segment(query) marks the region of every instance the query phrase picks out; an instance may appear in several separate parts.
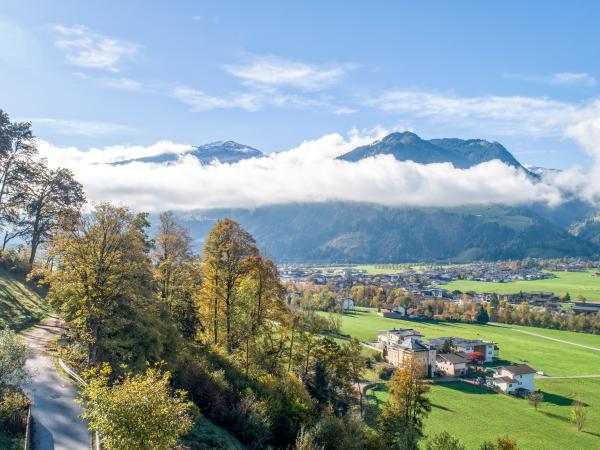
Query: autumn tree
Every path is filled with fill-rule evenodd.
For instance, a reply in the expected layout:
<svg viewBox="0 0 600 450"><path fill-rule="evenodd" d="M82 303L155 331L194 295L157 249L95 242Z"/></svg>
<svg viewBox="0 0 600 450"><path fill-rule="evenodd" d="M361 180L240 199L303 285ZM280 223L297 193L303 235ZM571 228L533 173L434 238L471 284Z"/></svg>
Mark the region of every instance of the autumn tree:
<svg viewBox="0 0 600 450"><path fill-rule="evenodd" d="M180 331L187 339L194 336L198 322L197 313L194 300L196 292L201 284L201 272L198 261L194 257L191 248L191 238L186 228L180 225L172 212L160 213L157 233L152 242L153 248L154 276L156 283L159 297L165 302L173 319L176 323Z"/></svg>
<svg viewBox="0 0 600 450"><path fill-rule="evenodd" d="M586 418L587 414L584 403L577 399L572 402L571 420L575 425L578 431L582 431L585 425Z"/></svg>
<svg viewBox="0 0 600 450"><path fill-rule="evenodd" d="M56 260L56 270L48 271L47 280L50 284L49 298L64 316L70 339L85 346L85 364L92 366L108 360L115 366L124 363L140 366L148 360L156 360L163 349L159 334L162 325L161 314L153 297L150 259L148 255L144 221L125 208L100 203L91 213L64 224L54 239L50 252Z"/></svg>
<svg viewBox="0 0 600 450"><path fill-rule="evenodd" d="M179 390L173 391L170 386L170 372L164 372L157 368L149 368L143 373L134 375L128 374L117 380L114 384L110 384L111 372L109 365L105 365L98 371L92 371L88 386L83 389L81 396L84 411L82 417L89 422L90 429L98 432L101 437L102 445L108 450L136 449L151 450L161 450L171 448L177 444L180 437L192 427L191 412L194 404L186 400L186 392Z"/></svg>
<svg viewBox="0 0 600 450"><path fill-rule="evenodd" d="M237 344L234 340L233 324L238 304L238 290L241 282L249 273L251 269L250 258L259 254L253 237L236 222L227 218L218 222L211 231L205 244L203 257L204 279L201 293L200 306L200 316L205 329L205 333L210 339L214 345L222 345L228 353L232 353Z"/></svg>
<svg viewBox="0 0 600 450"><path fill-rule="evenodd" d="M423 420L431 409L431 403L425 394L429 391L429 387L423 382L426 375L426 368L413 356L406 359L402 366L397 368L388 384L389 398L383 409L379 420L382 436L388 448L403 449L416 449L418 441L423 434Z"/></svg>

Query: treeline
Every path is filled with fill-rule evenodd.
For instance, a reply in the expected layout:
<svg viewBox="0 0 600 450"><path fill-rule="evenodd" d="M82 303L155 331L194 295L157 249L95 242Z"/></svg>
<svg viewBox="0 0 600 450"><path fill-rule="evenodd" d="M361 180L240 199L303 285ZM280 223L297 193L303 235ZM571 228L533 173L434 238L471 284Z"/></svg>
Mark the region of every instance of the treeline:
<svg viewBox="0 0 600 450"><path fill-rule="evenodd" d="M3 264L14 269L19 269L24 272L32 269L39 247L48 242L62 220L78 212L85 201L82 185L74 179L73 173L64 168L50 169L45 160L39 158L35 139L29 122L11 122L7 113L0 109L0 254ZM14 251L6 252L8 244L15 239L21 239L28 244L27 255L22 259Z"/></svg>

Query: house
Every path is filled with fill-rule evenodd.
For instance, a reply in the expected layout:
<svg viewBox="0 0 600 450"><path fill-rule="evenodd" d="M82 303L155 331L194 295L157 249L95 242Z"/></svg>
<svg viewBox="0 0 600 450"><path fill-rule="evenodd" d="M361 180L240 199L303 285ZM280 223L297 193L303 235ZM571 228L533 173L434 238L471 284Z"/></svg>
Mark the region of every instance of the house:
<svg viewBox="0 0 600 450"><path fill-rule="evenodd" d="M449 336L447 337L441 337L429 339L429 344L439 350L443 347L446 341L450 341L451 345L450 348L455 352L463 352L467 354L475 352L483 353L485 362L492 362L494 357L495 346L494 342L479 340L481 339L465 339L458 337Z"/></svg>
<svg viewBox="0 0 600 450"><path fill-rule="evenodd" d="M401 318L406 316L406 310L403 306L395 305L388 305L381 313L380 311L379 315L385 318Z"/></svg>
<svg viewBox="0 0 600 450"><path fill-rule="evenodd" d="M576 313L594 314L600 312L600 303L577 302L573 302L572 311Z"/></svg>
<svg viewBox="0 0 600 450"><path fill-rule="evenodd" d="M349 311L353 309L354 307L354 303L353 299L349 298L344 298L342 301L342 310L345 311Z"/></svg>
<svg viewBox="0 0 600 450"><path fill-rule="evenodd" d="M492 385L498 388L505 393L512 393L519 389L523 389L529 392L533 392L535 390L534 381L535 370L525 364L519 364L517 365L501 366L495 369L495 373L491 381Z"/></svg>
<svg viewBox="0 0 600 450"><path fill-rule="evenodd" d="M455 353L437 353L436 358L435 371L445 376L450 376L452 377L466 375L468 368L468 364L470 360L467 354L460 352Z"/></svg>
<svg viewBox="0 0 600 450"><path fill-rule="evenodd" d="M382 345L395 344L401 343L405 338L410 337L414 337L422 340L422 336L419 331L412 329L393 329L382 332L378 337L378 340Z"/></svg>
<svg viewBox="0 0 600 450"><path fill-rule="evenodd" d="M407 358L414 356L419 363L425 368L428 376L432 376L436 360L436 350L423 342L420 337L412 336L404 338L403 342L387 344L384 352L387 362L397 367L402 366Z"/></svg>

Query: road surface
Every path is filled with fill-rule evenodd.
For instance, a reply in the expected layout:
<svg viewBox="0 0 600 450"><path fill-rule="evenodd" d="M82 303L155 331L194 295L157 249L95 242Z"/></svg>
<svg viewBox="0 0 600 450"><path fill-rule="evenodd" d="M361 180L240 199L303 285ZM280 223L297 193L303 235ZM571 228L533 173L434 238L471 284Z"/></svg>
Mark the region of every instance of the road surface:
<svg viewBox="0 0 600 450"><path fill-rule="evenodd" d="M31 380L25 388L33 400L32 413L33 421L32 436L33 450L86 450L91 448L91 435L87 429L87 425L79 416L81 412L81 406L74 401L77 397L77 388L58 373L52 356L46 352L47 344L52 341L61 330L58 317L50 316L23 335L30 348L30 354L26 366L31 376Z"/></svg>

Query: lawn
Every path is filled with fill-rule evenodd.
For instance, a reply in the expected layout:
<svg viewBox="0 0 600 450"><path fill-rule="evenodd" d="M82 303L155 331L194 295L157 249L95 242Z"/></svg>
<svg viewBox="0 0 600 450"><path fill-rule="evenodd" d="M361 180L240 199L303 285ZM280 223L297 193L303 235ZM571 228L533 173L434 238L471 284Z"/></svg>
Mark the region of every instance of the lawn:
<svg viewBox="0 0 600 450"><path fill-rule="evenodd" d="M0 268L0 328L4 326L19 330L28 326L39 320L46 313L46 302L38 293L21 278Z"/></svg>
<svg viewBox="0 0 600 450"><path fill-rule="evenodd" d="M596 276L594 271L587 272L553 272L556 276L556 278L542 280L522 281L516 281L508 283L498 283L474 281L462 280L456 280L442 286L448 290L473 291L480 293L487 293L510 294L529 291L546 291L553 292L558 295L569 293L573 301L579 295L583 295L586 299L594 301L600 301L600 277Z"/></svg>
<svg viewBox="0 0 600 450"><path fill-rule="evenodd" d="M395 328L413 328L418 330L426 337L454 336L466 338L478 338L495 342L500 347L499 356L501 360L517 363L525 363L552 376L600 374L600 351L593 350L520 332L514 329L536 333L556 339L560 339L572 343L600 348L600 336L564 331L498 324L489 324L485 325L445 322L388 319L376 315L375 310L365 310L365 312L344 313L341 322L341 332L365 341L375 340L380 331Z"/></svg>
<svg viewBox="0 0 600 450"><path fill-rule="evenodd" d="M476 448L485 440L494 440L500 436L509 435L516 439L520 449L532 450L571 449L600 449L600 380L547 380L536 380L536 386L544 392L545 400L537 412L527 401L468 384L457 382L432 385L431 391L428 395L432 403L432 410L425 422L425 434L430 435L445 431L459 438L469 449ZM587 421L583 432L578 432L569 421L573 393L587 404ZM388 397L384 386L378 386L367 393L372 404L382 405Z"/></svg>
<svg viewBox="0 0 600 450"><path fill-rule="evenodd" d="M246 448L237 439L226 430L216 425L204 417L200 417L194 424L192 428L188 434L182 438L182 443L188 448L198 448L232 450L242 450Z"/></svg>

